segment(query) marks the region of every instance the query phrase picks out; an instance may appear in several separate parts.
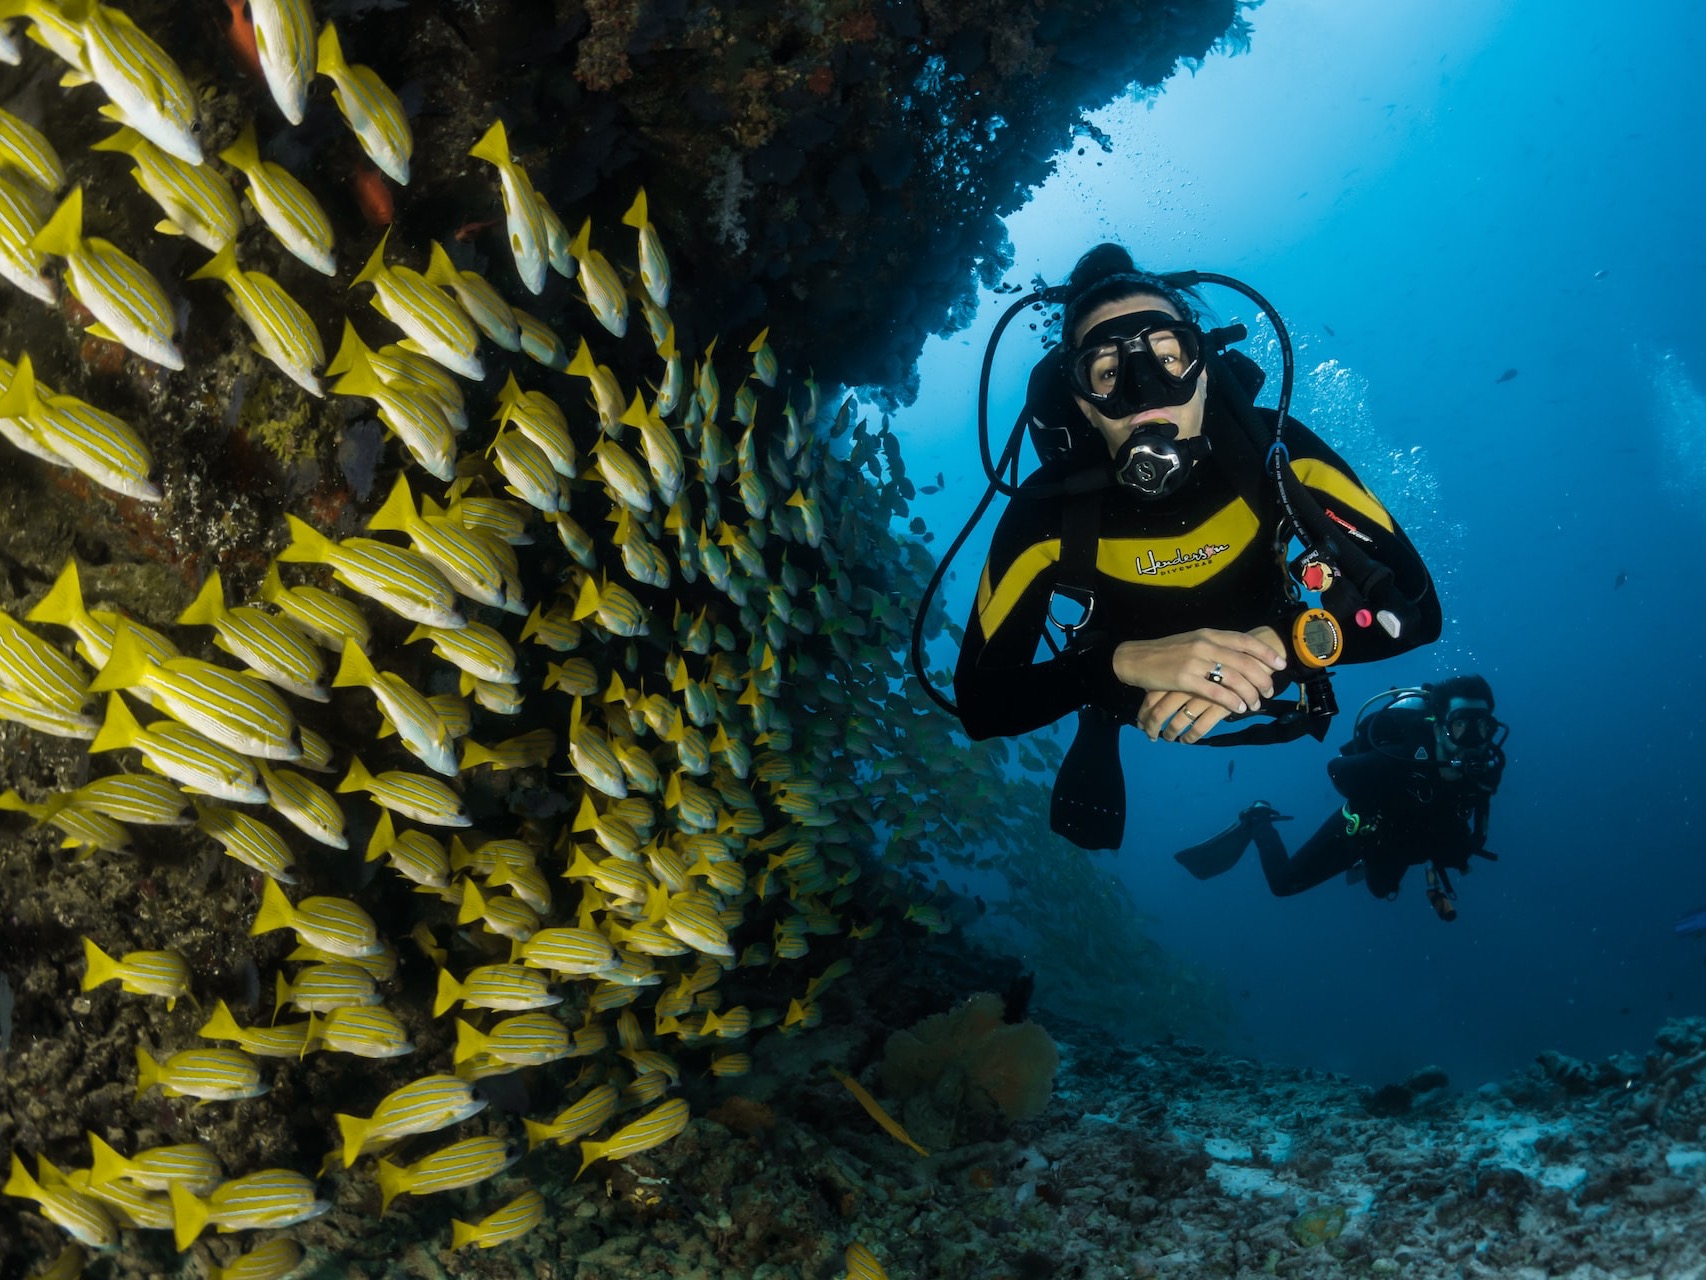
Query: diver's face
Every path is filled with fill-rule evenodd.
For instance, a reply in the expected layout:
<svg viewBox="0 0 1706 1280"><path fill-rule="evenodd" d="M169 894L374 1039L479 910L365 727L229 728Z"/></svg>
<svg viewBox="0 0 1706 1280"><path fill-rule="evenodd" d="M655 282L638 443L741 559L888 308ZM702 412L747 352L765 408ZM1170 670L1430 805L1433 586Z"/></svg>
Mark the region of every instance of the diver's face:
<svg viewBox="0 0 1706 1280"><path fill-rule="evenodd" d="M1085 418L1102 433L1111 456L1115 455L1137 427L1145 423L1161 421L1172 423L1177 427L1177 438L1184 439L1201 435L1206 405L1207 373L1205 369L1198 377L1194 394L1183 404L1156 408L1114 418L1106 417L1089 401L1079 396L1073 397ZM1079 321L1071 338L1075 347L1081 344L1085 335L1104 321L1141 312L1159 311L1181 319L1176 308L1161 296L1139 293L1100 304Z"/></svg>

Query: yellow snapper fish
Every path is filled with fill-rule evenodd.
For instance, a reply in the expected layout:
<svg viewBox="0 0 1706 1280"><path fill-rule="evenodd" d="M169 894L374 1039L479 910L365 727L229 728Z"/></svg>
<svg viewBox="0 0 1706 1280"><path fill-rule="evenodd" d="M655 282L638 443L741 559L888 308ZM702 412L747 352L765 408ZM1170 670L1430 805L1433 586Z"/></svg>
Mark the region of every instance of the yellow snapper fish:
<svg viewBox="0 0 1706 1280"><path fill-rule="evenodd" d="M77 470L102 487L143 502L159 502L163 496L156 481L153 457L137 433L126 422L71 395L42 395L43 388L36 381L28 354L20 356L6 391L0 395L0 432L26 448L36 456L55 465Z"/></svg>
<svg viewBox="0 0 1706 1280"><path fill-rule="evenodd" d="M514 352L521 351L520 326L512 308L483 276L470 269L457 270L440 243L434 240L431 245L428 278L435 277L452 290L458 301L484 335L503 349Z"/></svg>
<svg viewBox="0 0 1706 1280"><path fill-rule="evenodd" d="M223 1178L223 1169L214 1153L198 1142L142 1149L133 1157L125 1157L94 1133L88 1132L92 1161L90 1184L94 1185L122 1178L146 1190L165 1190L174 1182L181 1182L199 1195L210 1191Z"/></svg>
<svg viewBox="0 0 1706 1280"><path fill-rule="evenodd" d="M48 255L31 246L45 223L33 196L8 173L0 170L0 277L10 282L23 292L50 305L58 300L58 284L44 269Z"/></svg>
<svg viewBox="0 0 1706 1280"><path fill-rule="evenodd" d="M327 1011L326 1015L311 1014L303 1054L312 1048L374 1059L381 1059L405 1056L414 1052L414 1045L408 1038L406 1028L397 1014L381 1006L365 1007L344 1006Z"/></svg>
<svg viewBox="0 0 1706 1280"><path fill-rule="evenodd" d="M292 126L302 124L310 82L316 70L317 41L313 24L313 9L307 0L250 0L249 7L257 53L264 79L277 106Z"/></svg>
<svg viewBox="0 0 1706 1280"><path fill-rule="evenodd" d="M407 478L400 473L384 504L368 519L369 530L402 532L409 537L415 549L434 564L457 591L471 599L525 617L526 604L510 591L505 567L487 542L450 520L424 517L417 509ZM433 627L433 631L458 630Z"/></svg>
<svg viewBox="0 0 1706 1280"><path fill-rule="evenodd" d="M224 1001L220 999L209 1019L196 1033L204 1039L233 1041L250 1056L265 1057L300 1058L306 1038L307 1022L271 1026L243 1027L238 1024ZM203 1194L210 1188L194 1188Z"/></svg>
<svg viewBox="0 0 1706 1280"><path fill-rule="evenodd" d="M338 788L339 792L366 791L381 807L430 825L457 827L472 826L472 821L459 796L444 783L428 776L397 771L385 771L377 775L370 774L358 757L352 757L349 772Z"/></svg>
<svg viewBox="0 0 1706 1280"><path fill-rule="evenodd" d="M573 479L578 473L578 457L565 415L556 402L543 392L522 390L511 373L498 397L498 407L493 416L503 425L512 425L544 451L558 474Z"/></svg>
<svg viewBox="0 0 1706 1280"><path fill-rule="evenodd" d="M444 888L449 882L449 855L441 843L422 832L412 831L397 833L389 811L382 809L364 859L371 862L389 854L394 868L412 883L429 888Z"/></svg>
<svg viewBox="0 0 1706 1280"><path fill-rule="evenodd" d="M460 892L460 908L457 918L457 924L470 924L479 920L489 932L520 942L526 942L540 928L539 914L519 898L511 895L494 894L490 897L481 894L473 880L459 880L448 886L447 901Z"/></svg>
<svg viewBox="0 0 1706 1280"><path fill-rule="evenodd" d="M116 693L109 695L106 717L88 750L92 753L135 747L142 753L145 765L193 792L239 803L263 803L266 797L253 763L242 754L224 747L187 727L165 719L144 730Z"/></svg>
<svg viewBox="0 0 1706 1280"><path fill-rule="evenodd" d="M294 623L249 604L227 609L218 570L211 571L194 601L175 619L178 625L207 625L215 628L215 645L245 663L253 672L282 689L315 702L326 702L330 698L324 684L324 661L320 653Z"/></svg>
<svg viewBox="0 0 1706 1280"><path fill-rule="evenodd" d="M525 1151L518 1143L511 1143L495 1134L458 1141L407 1166L398 1166L382 1158L378 1163L377 1175L382 1195L382 1215L397 1196L405 1194L424 1194L470 1186L495 1176L516 1162Z"/></svg>
<svg viewBox="0 0 1706 1280"><path fill-rule="evenodd" d="M310 964L301 970L293 982L280 973L275 978L275 1018L287 1005L305 1012L326 1012L341 1008L375 1006L381 1002L374 976L353 961L334 960Z"/></svg>
<svg viewBox="0 0 1706 1280"><path fill-rule="evenodd" d="M557 371L565 371L570 362L561 338L549 325L517 306L512 306L511 311L516 321L520 349L532 359L550 369Z"/></svg>
<svg viewBox="0 0 1706 1280"><path fill-rule="evenodd" d="M45 1187L32 1177L14 1151L12 1155L11 1172L0 1194L36 1201L43 1217L66 1232L79 1243L98 1250L112 1250L119 1244L118 1228L106 1207L93 1197L68 1185Z"/></svg>
<svg viewBox="0 0 1706 1280"><path fill-rule="evenodd" d="M226 179L211 166L190 164L166 152L128 126L91 145L92 150L119 152L128 155L134 163L132 174L140 187L160 206L165 218L154 226L161 234L185 236L215 253L235 240L243 224L235 195Z"/></svg>
<svg viewBox="0 0 1706 1280"><path fill-rule="evenodd" d="M184 957L173 951L134 951L116 959L105 952L87 936L83 939L86 967L81 989L86 992L115 979L126 993L161 996L166 999L168 1011L174 1008L177 998L189 996L190 972Z"/></svg>
<svg viewBox="0 0 1706 1280"><path fill-rule="evenodd" d="M398 97L369 66L346 63L334 25L330 21L321 29L316 54L315 70L335 82L334 101L365 152L386 176L404 186L408 186L412 136L404 109Z"/></svg>
<svg viewBox="0 0 1706 1280"><path fill-rule="evenodd" d="M277 694L260 682L200 660L180 657L156 663L124 622L117 627L111 654L89 689L94 693L140 686L147 688L166 712L185 725L231 750L268 760L294 760L303 755L298 730L289 709Z"/></svg>
<svg viewBox="0 0 1706 1280"><path fill-rule="evenodd" d="M458 772L453 739L437 711L427 698L394 673L377 671L364 653L352 646L346 646L333 682L334 687L365 687L374 693L386 717L395 728L404 745L429 768L448 777L455 777Z"/></svg>
<svg viewBox="0 0 1706 1280"><path fill-rule="evenodd" d="M499 119L493 123L469 151L469 156L489 162L498 169L509 244L523 285L535 296L543 291L548 265L547 235L544 215L525 169L513 160L503 120Z"/></svg>
<svg viewBox="0 0 1706 1280"><path fill-rule="evenodd" d="M174 341L176 318L163 289L147 270L105 239L82 236L82 188L75 187L30 242L33 249L67 259L66 280L73 294L97 320L86 330L94 336L119 343L141 356L174 371L183 369L183 359Z"/></svg>
<svg viewBox="0 0 1706 1280"><path fill-rule="evenodd" d="M679 403L684 383L684 364L675 343L674 325L670 323L656 352L665 362L665 372L662 382L655 389L656 393L653 408L658 416L665 419L671 414Z"/></svg>
<svg viewBox="0 0 1706 1280"><path fill-rule="evenodd" d="M205 1101L235 1100L265 1094L271 1087L261 1081L257 1064L244 1052L225 1049L189 1049L173 1054L164 1062L157 1061L139 1045L135 1050L138 1067L138 1082L136 1097L140 1098L157 1085L166 1097L190 1096Z"/></svg>
<svg viewBox="0 0 1706 1280"><path fill-rule="evenodd" d="M97 851L131 853L128 833L122 825L104 815L89 812L64 803L59 799L37 804L26 802L14 789L0 793L0 811L23 812L40 824L48 824L58 828L65 836L60 848L78 850L78 860Z"/></svg>
<svg viewBox="0 0 1706 1280"><path fill-rule="evenodd" d="M219 153L219 158L248 177L248 197L264 223L288 252L315 270L331 277L336 271L331 223L315 196L283 166L260 158L253 123L248 123L231 146Z"/></svg>
<svg viewBox="0 0 1706 1280"><path fill-rule="evenodd" d="M544 973L516 963L478 966L459 982L445 968L439 971L433 1015L438 1018L460 1001L468 1007L494 1010L517 1011L548 1007L561 1003L563 996L551 990Z"/></svg>
<svg viewBox="0 0 1706 1280"><path fill-rule="evenodd" d="M541 1222L545 1211L545 1199L539 1191L529 1188L473 1225L456 1218L452 1220L452 1253L473 1245L483 1249L494 1247L525 1234Z"/></svg>
<svg viewBox="0 0 1706 1280"><path fill-rule="evenodd" d="M197 828L214 840L232 858L282 883L294 884L294 856L288 844L270 827L248 814L220 806L198 806Z"/></svg>
<svg viewBox="0 0 1706 1280"><path fill-rule="evenodd" d="M876 1257L867 1247L855 1241L849 1245L845 1257L846 1280L888 1280L888 1274Z"/></svg>
<svg viewBox="0 0 1706 1280"><path fill-rule="evenodd" d="M513 685L519 682L514 651L509 642L500 632L483 623L469 622L463 629L443 630L418 626L405 639L405 644L425 639L431 643L435 654L464 672L486 682Z"/></svg>
<svg viewBox="0 0 1706 1280"><path fill-rule="evenodd" d="M659 309L667 307L670 289L670 266L655 227L649 219L645 188L640 188L633 203L622 218L623 224L637 229L640 279L646 293Z"/></svg>
<svg viewBox="0 0 1706 1280"><path fill-rule="evenodd" d="M592 402L599 418L602 431L612 435L618 430L624 410L624 401L619 383L609 367L596 362L587 343L583 337L574 357L567 365L566 372L588 379L593 398Z"/></svg>
<svg viewBox="0 0 1706 1280"><path fill-rule="evenodd" d="M188 280L215 279L227 286L229 302L253 335L255 349L272 362L295 383L316 398L324 395L316 370L326 362L324 347L309 315L275 280L259 271L243 271L236 262L234 244L227 243L212 260L189 275Z"/></svg>
<svg viewBox="0 0 1706 1280"><path fill-rule="evenodd" d="M331 389L337 395L370 397L378 404L378 416L387 429L402 441L411 458L433 477L447 482L455 477L455 429L444 403L430 387L408 380L389 381L381 376L373 361L373 354L362 342L349 321L345 320L342 342L327 371L341 375Z"/></svg>
<svg viewBox="0 0 1706 1280"><path fill-rule="evenodd" d="M577 281L587 303L600 323L616 337L625 336L627 326L627 298L615 271L601 253L590 248L590 217L585 221L568 249L578 264Z"/></svg>
<svg viewBox="0 0 1706 1280"><path fill-rule="evenodd" d="M779 374L778 362L774 351L768 343L768 327L765 327L755 338L746 350L754 356L754 375L764 386L774 388Z"/></svg>
<svg viewBox="0 0 1706 1280"><path fill-rule="evenodd" d="M678 1098L666 1101L620 1129L608 1139L601 1141L585 1141L581 1143L582 1163L576 1179L593 1163L601 1158L620 1159L652 1149L682 1132L691 1118L687 1100Z"/></svg>
<svg viewBox="0 0 1706 1280"><path fill-rule="evenodd" d="M640 432L649 471L657 486L658 494L664 507L673 507L679 498L685 483L685 467L678 443L655 406L648 410L637 391L620 420L623 424L635 426Z"/></svg>
<svg viewBox="0 0 1706 1280"><path fill-rule="evenodd" d="M362 612L352 601L310 585L288 587L284 585L275 561L269 566L261 586L261 599L276 608L282 615L313 635L323 646L334 652L340 652L346 643L352 643L366 651L371 642L371 628Z"/></svg>
<svg viewBox="0 0 1706 1280"><path fill-rule="evenodd" d="M375 954L381 950L376 927L371 917L359 906L345 899L325 896L312 896L293 906L275 881L269 878L263 883L261 904L248 936L256 936L281 928L292 928L301 940L339 956L352 958Z"/></svg>
<svg viewBox="0 0 1706 1280"><path fill-rule="evenodd" d="M508 491L550 518L566 509L569 503L569 493L545 452L518 429L503 429L498 432L487 452L495 467L506 482Z"/></svg>
<svg viewBox="0 0 1706 1280"><path fill-rule="evenodd" d="M355 277L351 287L370 282L376 290L371 305L408 334L407 345L455 372L474 380L484 379L484 368L477 352L479 333L461 305L425 277L407 267L386 265L384 253L390 232L388 228L360 273Z"/></svg>
<svg viewBox="0 0 1706 1280"><path fill-rule="evenodd" d="M15 170L48 195L56 194L65 185L66 177L62 161L46 137L36 128L8 111L0 109L0 171L7 169Z"/></svg>
<svg viewBox="0 0 1706 1280"><path fill-rule="evenodd" d="M163 150L194 166L203 163L196 95L169 56L122 11L88 0L60 0L59 9L64 18L80 26L84 71L111 99L100 113L130 127Z"/></svg>
<svg viewBox="0 0 1706 1280"><path fill-rule="evenodd" d="M121 822L145 825L187 825L188 820L183 813L189 801L183 792L167 779L149 774L117 774L94 780L64 795L66 803L86 811L98 813Z"/></svg>
<svg viewBox="0 0 1706 1280"><path fill-rule="evenodd" d="M530 1150L546 1141L554 1141L563 1146L606 1124L614 1114L619 1098L617 1090L609 1084L600 1084L591 1089L585 1096L547 1123L525 1120L524 1124Z"/></svg>
<svg viewBox="0 0 1706 1280"><path fill-rule="evenodd" d="M343 1160L346 1168L352 1167L364 1150L395 1139L436 1131L470 1117L485 1108L487 1101L470 1083L448 1074L436 1074L403 1085L382 1099L369 1118L340 1113L336 1117L343 1142Z"/></svg>
<svg viewBox="0 0 1706 1280"><path fill-rule="evenodd" d="M175 1242L180 1251L187 1250L210 1222L221 1232L255 1229L277 1229L310 1220L331 1210L331 1202L316 1198L314 1182L307 1176L284 1169L269 1169L221 1183L205 1198L196 1196L181 1183L173 1183L168 1190L173 1209Z"/></svg>
<svg viewBox="0 0 1706 1280"><path fill-rule="evenodd" d="M454 628L465 624L464 616L457 610L455 592L439 570L421 553L370 539L352 538L336 543L294 516L286 516L293 540L277 558L282 561L330 564L336 578L354 591L380 603L402 618L433 626Z"/></svg>
<svg viewBox="0 0 1706 1280"><path fill-rule="evenodd" d="M24 695L40 703L74 712L85 706L91 695L89 679L79 664L0 609L0 688Z"/></svg>
<svg viewBox="0 0 1706 1280"><path fill-rule="evenodd" d="M209 1280L284 1280L300 1267L305 1255L302 1245L288 1238L280 1237L265 1242L238 1256L223 1266L209 1266Z"/></svg>
<svg viewBox="0 0 1706 1280"><path fill-rule="evenodd" d="M338 849L348 849L344 815L332 795L313 781L291 770L269 768L261 764L260 770L269 805L301 832L320 843Z"/></svg>

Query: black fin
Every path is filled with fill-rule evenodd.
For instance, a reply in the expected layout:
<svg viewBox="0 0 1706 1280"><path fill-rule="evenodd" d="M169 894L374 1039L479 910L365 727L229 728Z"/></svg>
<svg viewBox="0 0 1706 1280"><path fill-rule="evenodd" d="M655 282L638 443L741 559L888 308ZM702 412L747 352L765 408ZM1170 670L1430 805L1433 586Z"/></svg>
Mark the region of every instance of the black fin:
<svg viewBox="0 0 1706 1280"><path fill-rule="evenodd" d="M1242 857L1252 838L1251 825L1241 817L1233 824L1208 840L1175 853L1173 858L1199 879L1204 880L1218 876L1232 869Z"/></svg>
<svg viewBox="0 0 1706 1280"><path fill-rule="evenodd" d="M1119 751L1119 722L1100 709L1087 707L1079 712L1079 729L1059 769L1051 798L1050 829L1086 850L1117 850L1122 843L1126 812L1126 793Z"/></svg>

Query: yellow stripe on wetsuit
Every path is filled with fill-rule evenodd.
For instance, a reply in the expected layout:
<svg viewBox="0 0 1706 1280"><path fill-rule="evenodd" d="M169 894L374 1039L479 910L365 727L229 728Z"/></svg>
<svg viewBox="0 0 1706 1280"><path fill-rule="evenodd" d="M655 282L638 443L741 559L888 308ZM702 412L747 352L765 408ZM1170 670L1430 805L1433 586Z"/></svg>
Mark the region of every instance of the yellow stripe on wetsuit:
<svg viewBox="0 0 1706 1280"><path fill-rule="evenodd" d="M1396 525L1391 516L1375 496L1344 472L1323 460L1311 458L1299 458L1292 461L1293 473L1302 484L1329 499L1343 504L1379 525L1384 532L1393 533Z"/></svg>
<svg viewBox="0 0 1706 1280"><path fill-rule="evenodd" d="M1097 551L1097 572L1117 581L1173 588L1193 588L1213 578L1224 565L1231 563L1260 531L1260 523L1242 498L1234 500L1192 529L1161 538L1100 539ZM1061 539L1055 538L1031 545L1010 564L998 583L992 584L986 564L977 595L978 620L986 640L991 639L1039 575L1060 560ZM1307 487L1365 517L1389 533L1396 529L1392 518L1375 497L1342 470L1320 459L1302 458L1292 460L1293 475ZM1223 546L1228 554L1191 554ZM1158 573L1153 566L1166 564L1168 572Z"/></svg>

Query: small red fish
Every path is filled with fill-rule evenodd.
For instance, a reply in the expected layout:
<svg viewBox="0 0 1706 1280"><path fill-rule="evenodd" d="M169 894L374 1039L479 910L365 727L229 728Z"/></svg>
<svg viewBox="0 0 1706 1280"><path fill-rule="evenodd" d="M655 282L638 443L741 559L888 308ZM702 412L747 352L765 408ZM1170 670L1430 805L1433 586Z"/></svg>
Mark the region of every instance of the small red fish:
<svg viewBox="0 0 1706 1280"><path fill-rule="evenodd" d="M391 225L394 217L394 208L392 192L383 173L375 167L368 165L358 167L352 179L352 188L357 202L369 226L377 228Z"/></svg>
<svg viewBox="0 0 1706 1280"><path fill-rule="evenodd" d="M259 58L255 31L246 0L225 0L230 16L227 37L233 54L245 72L257 80L265 81Z"/></svg>
<svg viewBox="0 0 1706 1280"><path fill-rule="evenodd" d="M474 221L463 224L454 233L454 239L460 243L469 243L482 231L497 225L497 220Z"/></svg>

